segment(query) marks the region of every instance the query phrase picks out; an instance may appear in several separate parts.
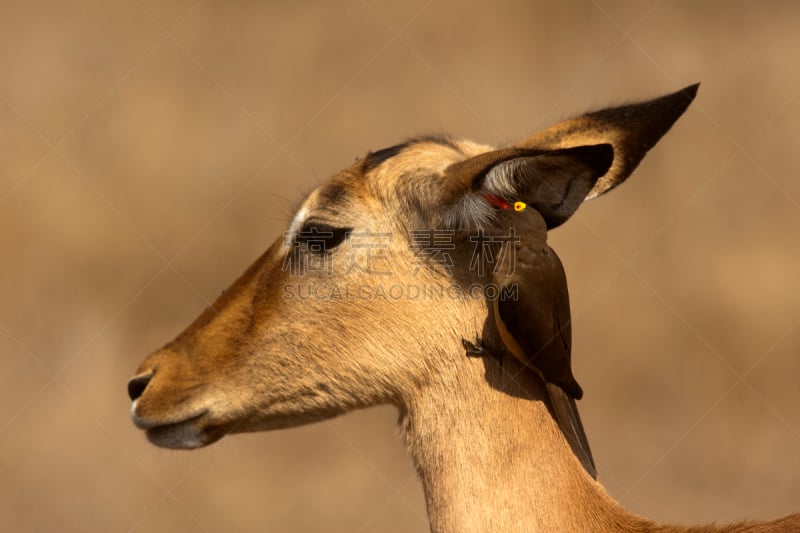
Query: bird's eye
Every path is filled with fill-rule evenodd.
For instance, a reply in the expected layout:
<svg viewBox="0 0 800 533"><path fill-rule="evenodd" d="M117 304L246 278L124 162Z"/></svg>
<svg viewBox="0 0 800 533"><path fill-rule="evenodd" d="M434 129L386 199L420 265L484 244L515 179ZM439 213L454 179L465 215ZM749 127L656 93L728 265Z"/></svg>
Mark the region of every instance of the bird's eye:
<svg viewBox="0 0 800 533"><path fill-rule="evenodd" d="M295 242L299 245L305 246L308 251L317 254L322 254L329 253L344 241L348 236L353 228L341 228L321 223L306 223L295 237Z"/></svg>

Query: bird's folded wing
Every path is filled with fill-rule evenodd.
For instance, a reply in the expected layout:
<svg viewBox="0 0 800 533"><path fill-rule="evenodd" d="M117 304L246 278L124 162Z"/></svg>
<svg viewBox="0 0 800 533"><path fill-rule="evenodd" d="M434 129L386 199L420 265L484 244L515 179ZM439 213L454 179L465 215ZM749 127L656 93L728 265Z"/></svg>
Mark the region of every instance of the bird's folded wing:
<svg viewBox="0 0 800 533"><path fill-rule="evenodd" d="M589 474L596 480L597 472L586 435L583 428L575 400L564 392L556 383L546 383L546 387L557 423L573 451Z"/></svg>

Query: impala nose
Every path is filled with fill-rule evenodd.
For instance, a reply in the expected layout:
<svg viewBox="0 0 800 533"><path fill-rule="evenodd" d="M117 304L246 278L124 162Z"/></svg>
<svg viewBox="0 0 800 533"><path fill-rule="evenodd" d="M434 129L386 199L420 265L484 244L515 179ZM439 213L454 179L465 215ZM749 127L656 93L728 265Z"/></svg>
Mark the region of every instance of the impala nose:
<svg viewBox="0 0 800 533"><path fill-rule="evenodd" d="M153 372L137 376L131 379L128 384L128 393L131 400L134 401L138 399L142 395L148 384L153 376Z"/></svg>

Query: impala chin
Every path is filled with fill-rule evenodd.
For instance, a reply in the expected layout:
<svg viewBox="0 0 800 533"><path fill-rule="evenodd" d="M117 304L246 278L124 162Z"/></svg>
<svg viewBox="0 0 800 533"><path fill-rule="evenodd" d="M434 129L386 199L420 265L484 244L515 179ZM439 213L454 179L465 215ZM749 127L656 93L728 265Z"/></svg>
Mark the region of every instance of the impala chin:
<svg viewBox="0 0 800 533"><path fill-rule="evenodd" d="M148 439L151 443L163 448L180 449L193 449L205 446L213 442L219 438L209 437L208 433L202 430L190 421L181 423L159 426L146 430L146 434Z"/></svg>
<svg viewBox="0 0 800 533"><path fill-rule="evenodd" d="M138 400L132 403L131 416L134 425L140 429L144 430L148 439L151 443L160 447L174 449L194 449L208 445L222 438L228 431L227 425L214 423L208 410L204 409L186 414L167 416L144 416L137 414Z"/></svg>

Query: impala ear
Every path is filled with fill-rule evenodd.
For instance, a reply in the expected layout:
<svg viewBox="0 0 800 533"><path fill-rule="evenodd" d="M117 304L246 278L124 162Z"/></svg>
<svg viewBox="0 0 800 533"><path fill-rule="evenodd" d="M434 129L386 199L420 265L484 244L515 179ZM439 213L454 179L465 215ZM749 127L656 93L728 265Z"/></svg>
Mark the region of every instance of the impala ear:
<svg viewBox="0 0 800 533"><path fill-rule="evenodd" d="M595 111L554 125L530 136L516 145L522 149L548 150L605 143L611 144L614 151L614 160L608 172L598 180L585 199L592 199L614 188L626 180L648 152L682 114L696 96L699 84L694 84L674 93L643 102Z"/></svg>
<svg viewBox="0 0 800 533"><path fill-rule="evenodd" d="M496 215L495 208L486 201L483 194L489 193L511 201L521 200L533 206L544 217L550 230L569 218L583 201L599 196L622 183L635 169L648 151L669 129L695 97L699 83L674 93L648 101L592 112L557 124L529 137L512 147L489 151L451 165L444 170L445 188L440 200L446 207L439 217L446 227L457 229L481 227L491 224Z"/></svg>

